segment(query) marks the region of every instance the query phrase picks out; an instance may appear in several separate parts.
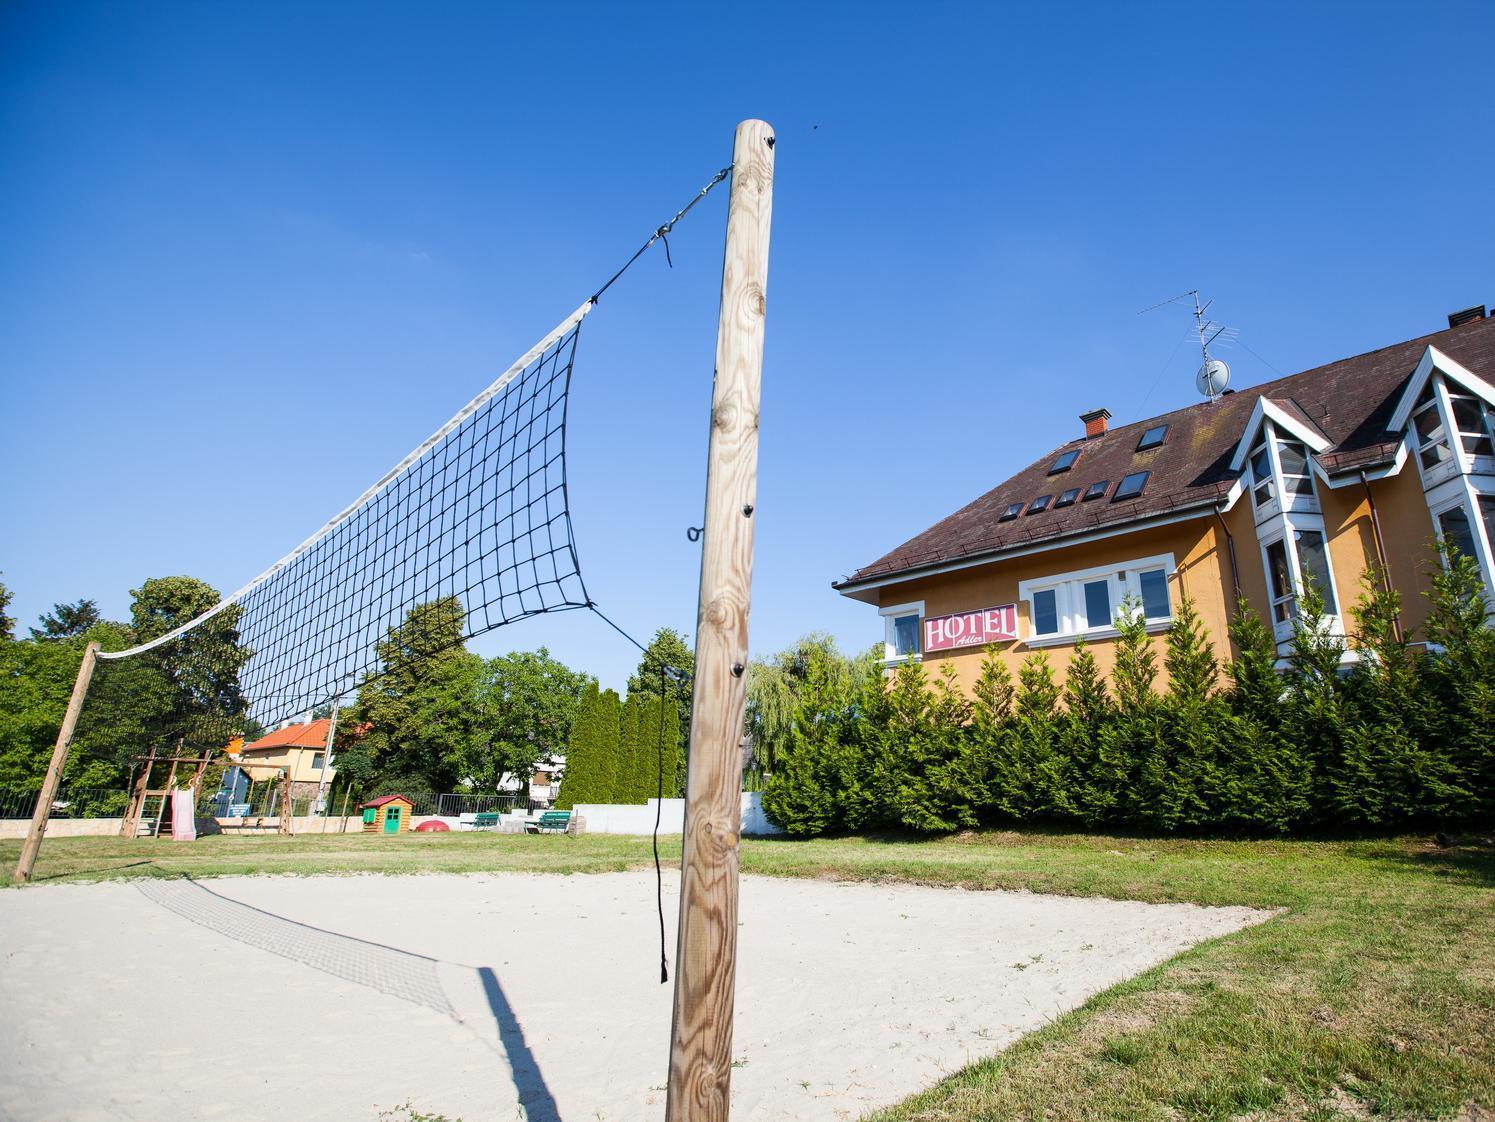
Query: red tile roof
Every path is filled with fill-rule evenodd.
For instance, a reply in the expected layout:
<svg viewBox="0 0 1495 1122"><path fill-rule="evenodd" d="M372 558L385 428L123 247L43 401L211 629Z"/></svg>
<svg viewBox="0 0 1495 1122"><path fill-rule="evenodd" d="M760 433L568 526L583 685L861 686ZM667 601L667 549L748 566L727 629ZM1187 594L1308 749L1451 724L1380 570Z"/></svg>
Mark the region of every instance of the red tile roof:
<svg viewBox="0 0 1495 1122"><path fill-rule="evenodd" d="M1228 464L1259 397L1267 397L1291 415L1322 433L1332 446L1317 458L1329 473L1371 465L1393 457L1401 437L1385 429L1404 386L1430 344L1487 380L1495 380L1495 319L1491 317L1339 361L1111 430L1101 437L1073 440L1051 451L987 493L833 586L846 592L875 579L908 574L954 562L1218 503L1239 477ZM1029 515L1025 510L1034 498L1108 479L1107 497ZM1113 502L1110 497L1121 477L1142 470L1151 472L1143 496L1133 501ZM1170 426L1164 444L1146 451L1135 452L1141 433L1160 424ZM1062 452L1076 449L1081 453L1071 470L1051 477L1047 469ZM1023 503L1024 513L1004 523L998 516L1012 503Z"/></svg>
<svg viewBox="0 0 1495 1122"><path fill-rule="evenodd" d="M413 800L405 796L397 794L392 794L376 798L360 805L358 809L363 809L376 808L397 800L402 801L413 807Z"/></svg>
<svg viewBox="0 0 1495 1122"><path fill-rule="evenodd" d="M244 746L243 752L290 747L295 748L325 748L329 729L330 719L322 718L306 723L286 726Z"/></svg>

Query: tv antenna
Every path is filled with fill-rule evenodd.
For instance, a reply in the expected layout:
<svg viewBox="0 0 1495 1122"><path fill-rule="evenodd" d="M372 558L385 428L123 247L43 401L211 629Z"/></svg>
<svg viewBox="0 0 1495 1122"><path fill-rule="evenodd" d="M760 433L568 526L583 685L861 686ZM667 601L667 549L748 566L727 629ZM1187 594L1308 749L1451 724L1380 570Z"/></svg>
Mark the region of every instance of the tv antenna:
<svg viewBox="0 0 1495 1122"><path fill-rule="evenodd" d="M1199 290L1190 291L1142 310L1139 315L1167 305L1192 300L1196 334L1203 361L1196 374L1196 388L1207 400L1213 402L1221 396L1229 382L1230 369L1224 361L1211 356L1209 347L1217 343L1222 347L1232 345L1239 331L1208 319L1207 313L1212 304L1212 300L1201 303Z"/></svg>

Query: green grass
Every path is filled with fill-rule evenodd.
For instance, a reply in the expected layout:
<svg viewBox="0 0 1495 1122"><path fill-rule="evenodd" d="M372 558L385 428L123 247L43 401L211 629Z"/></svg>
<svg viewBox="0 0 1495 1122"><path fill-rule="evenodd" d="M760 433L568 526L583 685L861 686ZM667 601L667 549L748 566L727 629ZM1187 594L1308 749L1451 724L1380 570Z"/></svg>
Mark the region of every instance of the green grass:
<svg viewBox="0 0 1495 1122"><path fill-rule="evenodd" d="M1005 1051L876 1116L879 1122L974 1122L978 1120L1278 1120L1488 1118L1495 1101L1495 848L1487 840L1441 849L1423 840L1227 842L988 832L930 841L871 838L744 842L743 869L769 875L887 881L1281 909L1272 921L1193 949L1097 997ZM292 838L211 837L192 843L57 838L46 843L35 879L41 884L125 876L449 872L516 870L580 873L640 867L650 862L649 839L461 834L386 838L349 834ZM20 842L2 842L0 868L9 876ZM678 838L663 846L670 861L678 859Z"/></svg>

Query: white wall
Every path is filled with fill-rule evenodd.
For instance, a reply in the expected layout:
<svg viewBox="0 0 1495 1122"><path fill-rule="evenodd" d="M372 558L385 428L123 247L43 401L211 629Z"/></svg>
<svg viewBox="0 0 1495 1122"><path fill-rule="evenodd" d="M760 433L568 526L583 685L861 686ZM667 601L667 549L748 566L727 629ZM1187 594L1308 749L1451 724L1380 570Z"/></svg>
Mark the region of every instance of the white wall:
<svg viewBox="0 0 1495 1122"><path fill-rule="evenodd" d="M574 809L584 820L586 833L648 835L653 833L657 811L660 819L659 830L660 834L683 834L684 799L670 799L661 800L650 799L646 805L578 804ZM743 792L742 797L742 834L747 835L762 835L783 833L766 816L761 808L761 792Z"/></svg>

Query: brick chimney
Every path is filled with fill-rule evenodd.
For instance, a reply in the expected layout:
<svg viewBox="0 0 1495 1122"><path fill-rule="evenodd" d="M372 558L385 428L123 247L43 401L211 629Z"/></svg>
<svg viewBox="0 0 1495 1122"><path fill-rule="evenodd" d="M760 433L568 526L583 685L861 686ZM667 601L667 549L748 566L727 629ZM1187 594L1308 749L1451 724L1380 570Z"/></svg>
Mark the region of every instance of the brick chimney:
<svg viewBox="0 0 1495 1122"><path fill-rule="evenodd" d="M1108 422L1111 416L1108 409L1101 408L1080 415L1079 419L1085 424L1085 439L1095 438L1106 434L1109 427Z"/></svg>

